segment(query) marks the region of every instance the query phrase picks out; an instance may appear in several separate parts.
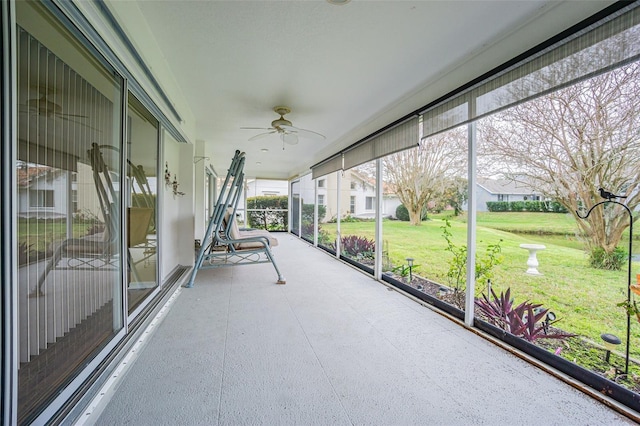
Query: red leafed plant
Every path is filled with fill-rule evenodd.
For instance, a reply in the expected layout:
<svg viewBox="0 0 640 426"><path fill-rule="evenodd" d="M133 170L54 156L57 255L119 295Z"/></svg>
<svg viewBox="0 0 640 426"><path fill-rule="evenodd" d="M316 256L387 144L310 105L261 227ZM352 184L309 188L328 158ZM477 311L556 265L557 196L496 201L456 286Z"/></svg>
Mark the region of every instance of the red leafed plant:
<svg viewBox="0 0 640 426"><path fill-rule="evenodd" d="M556 331L551 332L549 327L560 320L547 321L546 316L549 310L546 308L541 308L542 304L533 304L527 301L521 303L514 307L514 300L511 298L510 287L505 292L501 292L499 296L491 289L492 299L483 294L481 299L476 299L475 304L484 315L490 323L530 342L543 338L554 339L562 339L576 336L573 334Z"/></svg>

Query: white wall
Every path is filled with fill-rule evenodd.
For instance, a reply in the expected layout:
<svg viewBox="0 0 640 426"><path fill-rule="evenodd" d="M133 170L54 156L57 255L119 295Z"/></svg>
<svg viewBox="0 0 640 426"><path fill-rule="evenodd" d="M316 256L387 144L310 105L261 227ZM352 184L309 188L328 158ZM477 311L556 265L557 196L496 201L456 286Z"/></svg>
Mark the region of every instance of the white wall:
<svg viewBox="0 0 640 426"><path fill-rule="evenodd" d="M383 195L383 203L382 210L385 217L387 216L396 217L396 210L398 206L402 204L399 198L395 195Z"/></svg>
<svg viewBox="0 0 640 426"><path fill-rule="evenodd" d="M193 167L194 179L194 194L193 198L194 216L194 235L195 235L194 239L201 239L206 230L206 224L209 218L205 218L205 206L204 206L206 187L206 178L205 169L208 164L210 164L208 159L204 158L204 140L196 140L195 146L194 148L195 156L200 158L194 159L195 163Z"/></svg>
<svg viewBox="0 0 640 426"><path fill-rule="evenodd" d="M194 146L190 144L178 143L169 135L165 132L163 149L165 162L168 163L169 171L176 174L179 185L178 190L185 193L185 195L174 195L171 185L159 184L158 192L163 191L162 210L162 238L162 278L165 279L170 272L178 265L192 265L195 257L194 242L194 231L195 227L194 218L194 166L193 162L194 152Z"/></svg>

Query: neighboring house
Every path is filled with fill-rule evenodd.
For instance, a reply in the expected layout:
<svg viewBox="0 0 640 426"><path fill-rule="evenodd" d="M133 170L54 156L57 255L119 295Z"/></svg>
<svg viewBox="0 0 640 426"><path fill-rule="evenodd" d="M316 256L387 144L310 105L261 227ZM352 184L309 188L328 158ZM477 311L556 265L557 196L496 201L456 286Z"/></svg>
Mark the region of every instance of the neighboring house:
<svg viewBox="0 0 640 426"><path fill-rule="evenodd" d="M60 169L42 165L23 163L17 172L18 186L18 217L23 218L46 219L55 219L67 217L68 207L69 180L71 174Z"/></svg>
<svg viewBox="0 0 640 426"><path fill-rule="evenodd" d="M376 200L376 192L375 183L370 181L364 176L354 171L349 171L347 179L343 179L343 183L349 188L349 195L348 214L355 217L362 218L375 218ZM344 175L347 176L347 171Z"/></svg>
<svg viewBox="0 0 640 426"><path fill-rule="evenodd" d="M247 198L258 196L266 196L270 195L277 196L284 196L288 195L288 181L284 180L253 179L248 179L245 185L245 187Z"/></svg>
<svg viewBox="0 0 640 426"><path fill-rule="evenodd" d="M91 166L81 163L77 163L77 173L43 165L23 163L18 170L18 217L22 218L43 219L60 219L67 218L69 214L80 214L103 221L101 210L95 188ZM112 172L110 174L115 190L119 190L119 176Z"/></svg>
<svg viewBox="0 0 640 426"><path fill-rule="evenodd" d="M340 217L350 216L361 218L375 218L376 191L375 182L363 175L353 170L346 170L341 178ZM326 206L326 216L319 221L325 222L338 216L337 195L337 174L333 173L317 179L317 204ZM401 203L395 194L384 187L382 211L384 217L395 216L395 209ZM312 199L312 190L302 191L303 200Z"/></svg>
<svg viewBox="0 0 640 426"><path fill-rule="evenodd" d="M245 186L246 199L258 196L287 196L288 194L289 182L284 180L256 179L247 179ZM243 195L238 202L237 211L237 216L240 221L244 221L245 203L245 198Z"/></svg>
<svg viewBox="0 0 640 426"><path fill-rule="evenodd" d="M519 201L534 201L542 199L542 194L530 186L520 182L504 179L478 178L477 183L477 211L487 211L487 202L495 202L502 201L506 202Z"/></svg>

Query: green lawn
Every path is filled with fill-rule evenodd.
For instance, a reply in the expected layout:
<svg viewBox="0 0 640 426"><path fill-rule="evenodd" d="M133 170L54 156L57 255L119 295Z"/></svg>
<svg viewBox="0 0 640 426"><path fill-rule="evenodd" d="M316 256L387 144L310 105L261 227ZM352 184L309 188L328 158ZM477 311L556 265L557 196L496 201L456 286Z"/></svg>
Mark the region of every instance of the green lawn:
<svg viewBox="0 0 640 426"><path fill-rule="evenodd" d="M18 239L19 243L25 243L30 246L30 249L34 251L46 251L51 243L66 239L66 223L62 221L52 221L20 220L18 223ZM95 225L91 223L77 221L73 223L73 237L76 238L86 235L88 230Z"/></svg>
<svg viewBox="0 0 640 426"><path fill-rule="evenodd" d="M570 215L541 213L479 213L477 219L477 250L480 255L488 244L495 244L501 240L503 263L495 268L493 286L498 292L510 287L517 303L526 300L542 304L556 313L557 317L563 319L557 325L566 330L586 337L600 344L600 334L605 332L617 334L624 341L626 334L626 314L615 304L626 299L627 277L626 267L622 272L597 270L588 267L586 254L575 236L577 227ZM423 222L422 226L410 226L408 222L388 221L383 222L383 241L394 266L406 264L405 258L411 257L415 259L417 273L438 282L447 284L447 272L451 255L445 250L446 242L442 234L443 217L432 216L430 221ZM518 246L523 243L538 243L546 245L546 249L538 253L539 267L542 276L525 275L528 252ZM374 238L374 222L341 223L341 235L356 235ZM458 245L466 244L466 218L452 218L451 227L454 243ZM631 351L634 357L640 357L640 325L634 320L632 324ZM322 228L334 234L336 224L322 224ZM633 277L640 272L640 263L633 264ZM485 283L478 283L478 292L484 289ZM554 232L550 236L537 231Z"/></svg>

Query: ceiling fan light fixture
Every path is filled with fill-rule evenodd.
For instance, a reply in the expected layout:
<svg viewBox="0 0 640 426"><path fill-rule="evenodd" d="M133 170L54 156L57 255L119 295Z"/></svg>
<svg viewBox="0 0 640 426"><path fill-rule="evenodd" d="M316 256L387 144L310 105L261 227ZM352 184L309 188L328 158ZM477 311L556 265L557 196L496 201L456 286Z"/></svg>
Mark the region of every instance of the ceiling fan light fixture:
<svg viewBox="0 0 640 426"><path fill-rule="evenodd" d="M272 127L274 128L278 128L284 125L288 126L292 126L292 123L288 120L285 119L281 116L280 118L275 120L271 122Z"/></svg>
<svg viewBox="0 0 640 426"><path fill-rule="evenodd" d="M291 121L284 118L284 115L290 113L291 109L285 106L276 106L272 110L281 116L277 119L272 121L270 128L251 127L241 127L241 129L253 129L266 131L250 138L247 140L251 141L267 137L274 134L279 135L281 140L285 143L292 145L298 144L298 137L308 138L318 140L323 140L326 138L319 133L309 130L298 128L293 126Z"/></svg>
<svg viewBox="0 0 640 426"><path fill-rule="evenodd" d="M352 0L327 0L328 3L334 5L344 5L350 2Z"/></svg>

